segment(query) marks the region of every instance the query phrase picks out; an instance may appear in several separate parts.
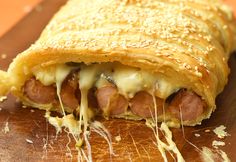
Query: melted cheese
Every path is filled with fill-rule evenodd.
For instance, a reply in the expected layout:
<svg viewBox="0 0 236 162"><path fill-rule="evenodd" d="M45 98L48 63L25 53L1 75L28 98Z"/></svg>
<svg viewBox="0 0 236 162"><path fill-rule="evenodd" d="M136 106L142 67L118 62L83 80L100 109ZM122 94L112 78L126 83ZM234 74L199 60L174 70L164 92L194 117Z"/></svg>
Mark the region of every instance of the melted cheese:
<svg viewBox="0 0 236 162"><path fill-rule="evenodd" d="M97 81L95 85L97 88L100 88L105 86L111 84L109 81L109 80L112 81L112 78L110 76L112 75L108 76L106 74L102 73Z"/></svg>
<svg viewBox="0 0 236 162"><path fill-rule="evenodd" d="M130 68L130 69L120 66L115 69L113 77L114 79L114 81L119 89L119 92L125 95L130 97L128 98L132 98L136 92L140 91L142 90L145 83L144 84L144 79L138 69L136 69Z"/></svg>
<svg viewBox="0 0 236 162"><path fill-rule="evenodd" d="M231 161L225 152L221 150L218 150L219 153L223 160L223 162L231 162Z"/></svg>
<svg viewBox="0 0 236 162"><path fill-rule="evenodd" d="M218 137L219 138L226 138L224 137L229 136L229 134L225 131L226 127L224 125L220 125L220 126L214 129L213 131Z"/></svg>
<svg viewBox="0 0 236 162"><path fill-rule="evenodd" d="M7 99L7 96L0 96L0 102L2 102Z"/></svg>
<svg viewBox="0 0 236 162"><path fill-rule="evenodd" d="M8 120L5 124L4 128L1 130L6 134L10 132L10 130Z"/></svg>
<svg viewBox="0 0 236 162"><path fill-rule="evenodd" d="M177 162L185 162L185 161L182 155L176 145L172 138L172 133L167 124L168 123L163 122L162 121L161 126L159 129L158 124L158 117L157 110L156 99L154 95L154 93L152 93L153 101L154 102L155 114L153 114L152 119L153 120L146 120L146 125L151 128L154 134L156 139L156 143L157 147L161 154L164 161L164 162L168 162L167 156L166 155L166 151L171 152L175 154L177 159ZM159 136L159 130L162 131L163 134L166 140L166 143L161 140Z"/></svg>
<svg viewBox="0 0 236 162"><path fill-rule="evenodd" d="M166 140L168 141L166 142L170 145L168 145L161 143L162 147L168 151L171 151L175 153L177 157L177 161L180 162L185 162L185 161L179 150L176 145L172 138L172 133L166 124L163 122L161 125L160 130L164 132Z"/></svg>
<svg viewBox="0 0 236 162"><path fill-rule="evenodd" d="M212 140L212 146L217 149L219 145L220 146L225 146L225 142L221 141L214 140L213 142Z"/></svg>
<svg viewBox="0 0 236 162"><path fill-rule="evenodd" d="M60 104L62 111L62 112L65 117L65 112L63 104L61 98L60 94L61 88L61 86L66 77L68 76L72 69L73 71L74 67L70 67L65 65L58 65L55 71L55 76L57 91L57 95L59 99Z"/></svg>
<svg viewBox="0 0 236 162"><path fill-rule="evenodd" d="M59 64L61 65L52 66L44 68L40 68L32 71L32 72L36 79L40 81L43 85L47 86L53 84L57 82L62 82L65 78L70 72L72 70L76 68L76 67L64 65L65 64Z"/></svg>
<svg viewBox="0 0 236 162"><path fill-rule="evenodd" d="M222 158L222 162L228 162L232 161L230 160L225 152L219 149L213 150L207 147L203 147L202 150L201 154L199 155L201 155L201 159L205 162L213 162L217 161L221 158Z"/></svg>
<svg viewBox="0 0 236 162"><path fill-rule="evenodd" d="M77 67L78 69L79 65L81 69L79 73L80 77L79 76L81 86L85 86L90 87L96 86L98 88L102 87L106 85L110 82L112 82L117 86L119 93L120 93L129 98L132 98L137 92L142 90L149 91L153 88L154 84L156 90L155 95L161 98L167 98L171 94L176 91L177 91L179 86L171 83L164 75L160 74L153 74L137 68L127 66L117 63L104 63L102 64L90 64L92 65L79 64ZM76 67L63 65L59 65L51 67L38 69L33 71L33 73L37 79L45 85L50 85L57 82L57 89L60 91L61 84L65 78L70 72L70 71Z"/></svg>
<svg viewBox="0 0 236 162"><path fill-rule="evenodd" d="M207 147L203 147L202 150L201 154L200 154L203 161L206 162L214 162L217 156L212 152L212 150Z"/></svg>
<svg viewBox="0 0 236 162"><path fill-rule="evenodd" d="M163 76L159 77L158 78L158 82L157 80L156 85L155 89L156 87L155 95L161 98L165 98L164 99L166 98L171 94L177 91L178 90L178 86L177 85L170 82L170 80L169 80Z"/></svg>
<svg viewBox="0 0 236 162"><path fill-rule="evenodd" d="M145 90L149 92L152 88L153 90L153 85L156 85L156 95L160 97L161 98L165 98L177 90L178 90L178 85L173 84L162 75L160 74L152 74L140 69L119 64L120 63L105 63L101 64L83 65L82 64L79 76L81 84L90 84L86 86L89 87L95 86L98 88L102 87L106 85L110 82L112 82L117 86L119 93L120 93L129 98L131 98L139 91ZM86 76L84 77L81 76Z"/></svg>
<svg viewBox="0 0 236 162"><path fill-rule="evenodd" d="M81 147L83 143L81 137L84 139L88 149L88 154L91 158L91 150L90 145L88 141L89 131L89 127L93 127L94 130L108 141L110 150L112 152L111 142L109 137L108 132L102 125L93 123L90 119L94 116L88 106L88 99L87 97L89 89L94 86L101 87L105 85L111 81L115 83L117 87L119 92L129 98L131 98L139 91L145 90L151 92L155 89L159 89L154 93L164 98L168 96L176 90L176 85L170 84L165 78L158 74L152 74L139 69L126 66L116 63L102 63L104 64L79 65L80 70L78 74L80 90L81 94L81 104L76 110L79 114L79 120L76 120L72 114L67 115L65 114L63 104L60 97L60 92L62 83L73 68L65 65L59 65L53 68L49 68L47 72L44 68L44 70L34 72L34 74L38 80L39 80L45 85L49 85L56 82L57 89L57 93L64 116L61 118L55 117L51 117L49 113L44 116L48 119L49 123L56 127L57 132L60 132L62 127L68 128L70 133L72 134L76 141L76 146ZM172 139L172 134L168 127L165 123L162 123L160 129L164 134L168 145L159 139L157 121L157 109L155 104L155 123L151 124L155 134L157 140L158 148L161 153L165 162L167 160L165 151L171 151L176 154L177 160L179 162L184 162L184 160L176 145Z"/></svg>
<svg viewBox="0 0 236 162"><path fill-rule="evenodd" d="M144 90L148 90L152 89L152 87L157 80L158 78L157 76L138 69L120 65L116 67L114 72L113 77L114 81L118 88L120 93L131 98L138 92Z"/></svg>
<svg viewBox="0 0 236 162"><path fill-rule="evenodd" d="M98 70L100 70L100 68L98 67L93 67L97 65L93 65L89 66L82 66L79 75L79 83L81 94L81 102L79 111L80 115L79 119L80 123L79 129L80 128L81 130L81 125L83 120L84 127L84 131L87 131L89 119L88 116L88 101L87 99L88 91L93 85L95 81L97 74Z"/></svg>
<svg viewBox="0 0 236 162"><path fill-rule="evenodd" d="M92 87L96 80L96 76L97 77L100 70L100 66L98 65L92 65L88 66L84 65L85 66L82 66L80 71L79 74L79 80L80 88L83 89L87 89L87 90Z"/></svg>
<svg viewBox="0 0 236 162"><path fill-rule="evenodd" d="M37 80L39 80L43 85L47 86L52 84L55 83L56 79L55 79L56 77L55 76L56 66L51 66L53 67L42 68L35 70L33 70L33 74Z"/></svg>
<svg viewBox="0 0 236 162"><path fill-rule="evenodd" d="M72 70L76 68L76 67L64 65L65 64L62 64L58 65L45 68L38 69L33 71L33 73L37 80L39 80L42 84L47 86L52 84L56 83L57 91L57 95L59 99L59 101L63 115L65 116L65 112L64 107L62 103L61 96L60 97L61 86L63 82Z"/></svg>
<svg viewBox="0 0 236 162"><path fill-rule="evenodd" d="M45 115L45 117L51 125L55 127L56 131L57 134L61 132L62 131L61 127L62 127L63 120L61 118L57 117L52 117L51 118L50 113L48 110Z"/></svg>

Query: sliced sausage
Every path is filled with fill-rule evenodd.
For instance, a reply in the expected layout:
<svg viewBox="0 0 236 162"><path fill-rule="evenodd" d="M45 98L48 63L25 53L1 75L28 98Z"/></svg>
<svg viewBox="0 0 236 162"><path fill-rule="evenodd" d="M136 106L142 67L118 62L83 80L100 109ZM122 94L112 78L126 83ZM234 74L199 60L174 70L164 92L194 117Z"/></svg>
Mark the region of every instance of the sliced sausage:
<svg viewBox="0 0 236 162"><path fill-rule="evenodd" d="M155 117L155 110L153 98L149 93L144 91L139 91L141 92L136 93L134 97L131 99L130 104L130 108L133 114L137 115L141 117L146 118ZM162 112L164 104L164 100L157 97L156 98L157 113L158 115L162 114Z"/></svg>
<svg viewBox="0 0 236 162"><path fill-rule="evenodd" d="M47 86L44 85L39 81L34 78L30 78L32 79L27 80L24 86L24 92L27 97L32 101L36 103L43 104L51 103L55 100L56 96L56 89L53 85Z"/></svg>
<svg viewBox="0 0 236 162"><path fill-rule="evenodd" d="M122 95L118 93L118 91L116 87L111 85L109 85L98 89L96 94L99 108L101 108L104 112L109 114L110 115L118 115L125 112L128 106L128 102L126 98Z"/></svg>
<svg viewBox="0 0 236 162"><path fill-rule="evenodd" d="M203 112L206 105L206 103L196 94L192 92L184 90L180 90L172 100L168 108L169 110L176 118L181 119L181 113L182 115L182 120L185 121L190 121L195 119L200 116Z"/></svg>
<svg viewBox="0 0 236 162"><path fill-rule="evenodd" d="M74 75L76 74L72 74L67 77L67 78L63 83L61 89L60 95L62 100L62 102L65 106L70 108L75 109L78 107L80 100L80 93L78 81L76 76Z"/></svg>
<svg viewBox="0 0 236 162"><path fill-rule="evenodd" d="M97 100L95 95L96 89L97 88L91 88L88 92L88 107L91 108L97 108L98 106Z"/></svg>

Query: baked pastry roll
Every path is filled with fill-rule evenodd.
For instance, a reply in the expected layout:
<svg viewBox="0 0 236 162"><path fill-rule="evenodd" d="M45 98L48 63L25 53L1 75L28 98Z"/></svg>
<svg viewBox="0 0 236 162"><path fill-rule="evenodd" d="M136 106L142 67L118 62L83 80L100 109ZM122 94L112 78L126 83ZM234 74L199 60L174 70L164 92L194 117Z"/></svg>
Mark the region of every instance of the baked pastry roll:
<svg viewBox="0 0 236 162"><path fill-rule="evenodd" d="M102 115L106 117L117 117L131 119L149 119L156 115L159 121L166 121L175 126L181 123L192 126L200 123L204 119L208 118L215 109L215 98L223 89L227 82L229 68L227 64L230 54L235 50L236 30L231 10L218 0L125 0L69 0L67 4L55 15L46 27L37 41L28 49L17 56L11 64L7 72L1 71L0 89L2 96L10 91L19 98L24 104L45 110L62 112L63 114L72 113L76 116L82 114L84 119L89 120L96 115Z"/></svg>

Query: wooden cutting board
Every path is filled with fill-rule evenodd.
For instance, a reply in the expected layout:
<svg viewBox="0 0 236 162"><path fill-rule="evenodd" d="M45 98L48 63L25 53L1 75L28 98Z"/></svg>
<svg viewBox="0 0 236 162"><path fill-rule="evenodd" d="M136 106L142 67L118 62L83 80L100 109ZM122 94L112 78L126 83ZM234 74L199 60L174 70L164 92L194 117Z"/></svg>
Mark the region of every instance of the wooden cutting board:
<svg viewBox="0 0 236 162"><path fill-rule="evenodd" d="M20 102L16 100L13 96L9 95L7 100L0 104L0 162L17 161L28 161L32 162L37 161L77 161L77 153L75 149L73 140L69 144L69 139L66 133L59 134L56 138L55 128L47 123L44 117L45 112L31 108L23 108ZM96 161L147 161L163 161L157 147L153 144L154 136L151 130L147 127L143 121L127 121L118 119L114 119L107 121L103 119L99 119L108 129L112 136L112 142L115 154L114 156L110 157L107 142L97 134L92 131L90 140L92 148L93 160ZM184 127L185 138L200 149L204 146L212 149L212 140L219 140L224 141L226 145L218 148L224 151L232 161L236 161L236 80L236 56L234 53L229 60L231 71L229 78L229 82L224 91L217 98L217 109L209 120L205 120L201 126L191 127ZM65 2L65 0L45 0L27 16L22 20L11 30L0 39L0 69L7 69L8 65L17 54L31 45L37 38L51 17ZM199 152L183 138L183 131L180 129L172 129L174 140L186 161L201 161ZM220 125L224 125L227 127L226 131L231 135L224 139L220 139L211 131ZM5 124L8 124L9 132L4 132L4 128L7 128ZM73 156L71 157L68 148L69 147ZM174 161L169 155L169 161ZM195 137L197 133L201 137ZM120 140L116 140L116 137L120 137Z"/></svg>

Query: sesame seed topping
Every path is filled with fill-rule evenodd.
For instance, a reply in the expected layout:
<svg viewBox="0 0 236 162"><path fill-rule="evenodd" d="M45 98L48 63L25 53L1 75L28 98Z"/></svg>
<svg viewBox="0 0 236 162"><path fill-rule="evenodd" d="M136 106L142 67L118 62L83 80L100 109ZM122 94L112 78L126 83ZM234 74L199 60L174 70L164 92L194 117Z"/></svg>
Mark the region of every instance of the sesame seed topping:
<svg viewBox="0 0 236 162"><path fill-rule="evenodd" d="M71 3L62 8L62 12L56 15L43 32L41 37L37 43L30 48L32 51L52 49L72 49L76 51L105 49L107 53L107 57L110 57L109 51L121 51L118 55L122 55L122 50L129 51L140 49L140 51L148 51L141 54L147 55L147 61L153 62L153 66L157 63L155 57L162 57L170 60L174 60L181 68L185 68L199 76L203 75L199 71L204 67L211 71L211 63L213 55L218 54L222 51L233 51L222 46L223 50L217 45L227 44L227 40L217 40L220 38L225 38L225 34L232 31L227 29L230 27L230 22L227 17L221 18L225 14L219 15L215 13L220 9L219 3L213 2L209 5L207 1L189 0L178 2L175 0L168 1L168 2L156 0L124 0L98 1L92 3L89 1L79 7L75 5L80 0L71 0ZM190 61L184 63L183 58ZM222 20L219 27L218 19ZM227 57L222 60L227 62ZM1 55L1 58L7 57ZM127 51L123 53L127 55Z"/></svg>

